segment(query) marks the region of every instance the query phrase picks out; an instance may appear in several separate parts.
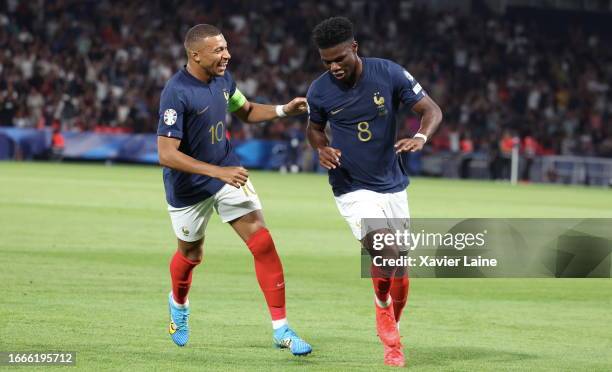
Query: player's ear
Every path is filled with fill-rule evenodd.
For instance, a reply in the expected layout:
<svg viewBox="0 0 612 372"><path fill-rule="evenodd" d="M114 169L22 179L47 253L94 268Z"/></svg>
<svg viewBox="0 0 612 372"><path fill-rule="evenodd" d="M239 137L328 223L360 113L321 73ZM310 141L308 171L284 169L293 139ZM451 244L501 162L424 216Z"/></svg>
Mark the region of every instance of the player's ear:
<svg viewBox="0 0 612 372"><path fill-rule="evenodd" d="M190 50L190 54L192 58L194 61L199 63L200 61L200 57L198 52L193 50Z"/></svg>
<svg viewBox="0 0 612 372"><path fill-rule="evenodd" d="M354 53L357 53L358 49L358 45L357 41L353 40L351 44L351 48Z"/></svg>

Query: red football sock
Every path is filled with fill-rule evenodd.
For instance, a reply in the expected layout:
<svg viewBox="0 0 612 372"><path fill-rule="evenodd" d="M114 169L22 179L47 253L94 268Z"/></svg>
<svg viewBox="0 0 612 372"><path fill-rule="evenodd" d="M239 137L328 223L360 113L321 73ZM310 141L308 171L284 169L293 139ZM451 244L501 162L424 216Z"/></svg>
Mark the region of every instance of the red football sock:
<svg viewBox="0 0 612 372"><path fill-rule="evenodd" d="M391 277L394 273L390 273L386 270L372 264L371 269L371 274L374 290L376 296L380 302L384 303L388 300L391 286Z"/></svg>
<svg viewBox="0 0 612 372"><path fill-rule="evenodd" d="M269 309L272 320L278 320L286 318L285 295L285 288L283 270L280 259L276 251L274 243L270 234L266 228L262 228L253 234L247 241L247 246L252 253L254 258L255 270L258 282L263 293Z"/></svg>
<svg viewBox="0 0 612 372"><path fill-rule="evenodd" d="M172 282L172 290L174 301L182 305L186 302L192 279L192 269L199 264L202 260L190 260L183 255L178 249L170 261L170 271Z"/></svg>
<svg viewBox="0 0 612 372"><path fill-rule="evenodd" d="M407 276L395 277L392 280L390 292L393 303L395 317L397 322L399 321L403 310L407 301L407 297L409 290L409 278Z"/></svg>

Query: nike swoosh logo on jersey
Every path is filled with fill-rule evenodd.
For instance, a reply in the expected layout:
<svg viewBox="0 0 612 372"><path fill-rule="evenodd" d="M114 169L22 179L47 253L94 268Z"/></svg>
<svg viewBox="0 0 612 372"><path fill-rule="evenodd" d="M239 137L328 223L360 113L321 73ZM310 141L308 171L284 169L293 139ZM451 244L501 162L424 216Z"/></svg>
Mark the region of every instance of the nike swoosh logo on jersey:
<svg viewBox="0 0 612 372"><path fill-rule="evenodd" d="M330 115L334 115L338 113L344 109L344 107L336 110L332 110L330 113L332 114Z"/></svg>
<svg viewBox="0 0 612 372"><path fill-rule="evenodd" d="M200 115L207 111L209 108L209 106L206 106L205 108L200 111L197 112L197 115Z"/></svg>

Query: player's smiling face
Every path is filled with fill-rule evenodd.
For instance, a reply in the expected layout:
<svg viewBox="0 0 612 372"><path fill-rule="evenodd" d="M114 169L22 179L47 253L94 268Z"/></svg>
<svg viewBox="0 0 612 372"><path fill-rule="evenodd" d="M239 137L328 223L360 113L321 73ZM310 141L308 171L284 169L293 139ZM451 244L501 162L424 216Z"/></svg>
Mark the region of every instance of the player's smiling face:
<svg viewBox="0 0 612 372"><path fill-rule="evenodd" d="M358 59L357 52L358 47L357 42L353 40L354 41L348 41L326 49L319 49L320 56L325 68L337 79L344 82L350 82L354 77Z"/></svg>
<svg viewBox="0 0 612 372"><path fill-rule="evenodd" d="M231 56L228 50L227 42L222 34L214 36L208 37L201 41L198 47L197 53L193 56L194 60L206 73L209 77L225 75L224 74Z"/></svg>

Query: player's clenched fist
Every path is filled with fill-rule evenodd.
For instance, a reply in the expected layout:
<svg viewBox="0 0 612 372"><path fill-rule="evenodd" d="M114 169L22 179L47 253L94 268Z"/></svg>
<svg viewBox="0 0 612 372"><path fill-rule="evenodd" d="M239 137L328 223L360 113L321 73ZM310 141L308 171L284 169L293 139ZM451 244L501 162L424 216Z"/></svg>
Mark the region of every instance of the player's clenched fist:
<svg viewBox="0 0 612 372"><path fill-rule="evenodd" d="M322 147L318 149L319 161L322 166L327 169L334 169L340 165L340 161L341 151L337 149L330 147Z"/></svg>
<svg viewBox="0 0 612 372"><path fill-rule="evenodd" d="M402 139L397 142L394 147L395 147L396 153L407 152L412 152L419 151L423 148L425 141L420 138L411 138L407 139Z"/></svg>
<svg viewBox="0 0 612 372"><path fill-rule="evenodd" d="M283 106L283 111L289 116L299 115L307 112L308 108L307 101L305 97L296 97L290 102Z"/></svg>
<svg viewBox="0 0 612 372"><path fill-rule="evenodd" d="M248 170L242 167L238 166L231 167L219 167L219 171L215 178L219 179L225 183L238 188L246 184L248 177Z"/></svg>

